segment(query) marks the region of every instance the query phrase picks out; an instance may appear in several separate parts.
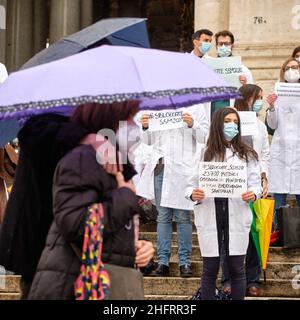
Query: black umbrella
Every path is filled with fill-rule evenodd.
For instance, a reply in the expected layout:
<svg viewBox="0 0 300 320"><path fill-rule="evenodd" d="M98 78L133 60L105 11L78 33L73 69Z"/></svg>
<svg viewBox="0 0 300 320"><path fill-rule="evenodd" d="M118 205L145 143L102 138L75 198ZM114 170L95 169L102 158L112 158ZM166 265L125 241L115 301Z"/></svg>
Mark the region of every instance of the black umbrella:
<svg viewBox="0 0 300 320"><path fill-rule="evenodd" d="M142 18L111 18L102 20L72 35L61 39L38 53L24 64L20 69L24 69L43 64L52 61L67 57L86 50L105 44L131 46L149 48L150 46L146 24L146 19Z"/></svg>

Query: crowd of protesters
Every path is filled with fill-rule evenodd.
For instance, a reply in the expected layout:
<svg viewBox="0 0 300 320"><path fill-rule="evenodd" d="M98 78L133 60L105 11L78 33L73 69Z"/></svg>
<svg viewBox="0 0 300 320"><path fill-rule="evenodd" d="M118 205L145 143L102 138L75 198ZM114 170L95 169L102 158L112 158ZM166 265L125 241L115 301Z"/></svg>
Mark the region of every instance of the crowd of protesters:
<svg viewBox="0 0 300 320"><path fill-rule="evenodd" d="M224 291L231 293L232 299L243 300L246 294L259 297L261 269L260 262L250 234L252 215L248 202L274 195L276 209L286 204L287 195L295 195L300 206L300 184L299 180L300 160L300 109L289 106L280 110L276 107L277 94L271 92L266 93L255 83L250 70L242 64L242 73L239 77L241 98L234 101L224 100L188 107L182 110L183 128L153 132L149 130L149 112L139 112L139 101L117 102L103 105L85 104L78 107L70 118L53 114L46 114L29 119L18 134L20 149L18 166L13 186L1 225L0 244L0 265L13 272L22 276L22 287L23 299L73 299L80 294L80 287L75 293L74 286L83 270L81 265L86 253L85 239L88 229L93 236L93 228L89 229L88 224L98 215L99 234L90 238L90 243L99 242L102 250L96 253L101 264L123 268L111 273L111 292L117 287L119 295L110 293L107 298L136 299L143 297L134 283L139 281L139 274L154 257L154 246L150 241L144 240L138 234L139 224L136 218L140 212L139 197L153 201L157 211L157 266L149 275L155 277L170 276L169 268L174 218L177 227L179 272L181 277L194 277L191 266L192 240L192 213L197 231L203 263L201 282L203 300L215 298L215 289L218 272L222 266L222 285ZM205 191L198 186L199 174L198 164L202 162L224 162L247 166L247 191L239 198L206 197ZM211 30L203 29L192 34L193 49L191 53L200 59L211 59L209 52L215 39L217 58L232 57L235 41L234 35L226 30L213 34ZM300 46L282 64L278 81L288 83L300 83ZM242 136L239 112L254 111L257 115L257 131L252 136ZM117 135L117 144L109 139L99 139L98 131L112 130ZM258 117L265 113L267 125L274 130L271 146L266 125ZM129 146L130 130L138 132L140 141ZM127 295L129 279L133 279L132 296ZM105 279L105 272L99 266L97 277ZM105 145L109 155L97 151ZM127 121L127 130L123 132L122 121ZM98 287L100 296L105 290L105 282L102 289ZM118 272L119 278L115 280L114 272ZM274 231L278 227L275 216ZM122 148L124 139L128 148ZM111 154L115 161L111 162Z"/></svg>

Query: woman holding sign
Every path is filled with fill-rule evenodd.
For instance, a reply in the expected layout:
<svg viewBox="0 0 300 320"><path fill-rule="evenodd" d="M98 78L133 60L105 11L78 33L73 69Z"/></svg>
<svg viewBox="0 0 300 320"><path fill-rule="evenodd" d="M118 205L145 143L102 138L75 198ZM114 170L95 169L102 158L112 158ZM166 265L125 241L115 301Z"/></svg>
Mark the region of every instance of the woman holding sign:
<svg viewBox="0 0 300 320"><path fill-rule="evenodd" d="M261 182L263 191L261 197L266 198L268 194L268 187L267 189L268 179L267 181L270 155L270 151L267 128L265 124L257 117L257 132L253 132L253 136L242 136L243 141L249 144L257 152L260 164ZM260 292L259 288L260 286L260 278L261 270L260 261L251 236L250 235L246 259L247 296L259 296ZM251 111L256 112L258 114L262 108L263 102L262 90L259 86L251 84L245 84L238 90L243 99L236 99L234 106L238 112ZM230 277L226 259L221 259L222 269L222 284L225 292L230 292Z"/></svg>
<svg viewBox="0 0 300 320"><path fill-rule="evenodd" d="M183 191L187 184L188 178L193 171L195 156L198 142L204 144L204 140L208 132L208 124L203 105L194 105L183 110L181 115L182 119L182 124L181 128L169 129L153 127L153 114L144 113L141 118L141 122L143 129L142 142L153 147L151 155L142 173L137 189L137 194L147 199L154 200L158 212L157 223L157 244L158 266L151 276L161 277L169 275L169 262L171 255L172 233L172 220L175 218L178 242L178 252L180 275L185 278L193 276L190 264L190 257L192 250L192 234L191 211L193 207L191 202L184 197ZM162 115L172 112L177 113L177 111L165 111Z"/></svg>
<svg viewBox="0 0 300 320"><path fill-rule="evenodd" d="M267 121L269 126L275 130L271 146L269 189L270 192L274 193L275 203L275 209L286 205L287 194L295 194L298 205L300 206L300 143L300 116L299 97L297 100L297 95L300 91L300 63L294 58L289 58L282 66L280 74L280 82L285 83L294 84L290 96L282 96L280 101L276 93L269 95L267 99L269 106L267 114ZM291 100L291 105L286 104L284 100ZM276 229L276 220L274 224Z"/></svg>
<svg viewBox="0 0 300 320"><path fill-rule="evenodd" d="M224 168L227 163L234 168L245 168L245 184L241 183L243 192L236 194L231 194L231 186L228 190L229 195L220 197L218 193L220 186L221 179L217 177L212 177L212 181L218 181L215 190L215 195L204 188L199 188L200 180L204 179L198 172L190 178L188 187L186 189L186 197L195 202L194 210L200 248L203 259L202 288L202 295L204 300L215 300L215 286L220 264L222 241L225 246L231 280L231 293L234 300L244 299L246 288L246 279L244 261L248 246L250 229L252 221L252 214L248 202L257 200L261 194L261 187L260 170L257 153L250 147L242 141L240 130L240 119L237 111L231 108L224 108L216 112L212 121L207 145L201 160L205 162L199 162L199 168L209 162L213 168L216 163L224 162ZM234 178L238 172L228 171L228 175Z"/></svg>

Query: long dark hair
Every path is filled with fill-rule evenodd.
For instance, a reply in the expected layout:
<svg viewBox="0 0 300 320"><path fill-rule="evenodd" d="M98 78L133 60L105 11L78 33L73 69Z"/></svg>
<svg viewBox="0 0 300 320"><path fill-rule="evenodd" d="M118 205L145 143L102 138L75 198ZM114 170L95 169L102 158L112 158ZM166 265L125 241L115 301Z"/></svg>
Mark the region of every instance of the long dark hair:
<svg viewBox="0 0 300 320"><path fill-rule="evenodd" d="M296 58L296 55L299 51L300 53L300 46L299 46L295 48L292 54L292 58Z"/></svg>
<svg viewBox="0 0 300 320"><path fill-rule="evenodd" d="M243 99L237 99L235 100L234 107L239 111L251 111L251 109L248 104L249 98L250 100L253 96L254 97L253 102L258 99L260 91L262 91L262 88L256 85L252 84L246 84L239 88L239 92Z"/></svg>
<svg viewBox="0 0 300 320"><path fill-rule="evenodd" d="M78 106L73 114L71 118L71 122L75 123L86 129L91 133L96 133L102 129L110 129L114 131L117 131L120 121L125 121L130 119L134 117L139 110L139 101L133 99L132 101L114 102L110 104L88 103Z"/></svg>
<svg viewBox="0 0 300 320"><path fill-rule="evenodd" d="M226 148L230 144L233 149L234 154L236 154L239 158L244 160L247 162L251 159L258 160L258 156L256 152L249 146L242 141L241 134L240 118L237 111L232 108L224 108L217 111L214 115L211 123L209 137L207 142L207 146L206 150L204 154L204 162L214 161L218 161L223 162L225 159ZM238 134L229 142L225 139L223 131L224 125L224 121L225 117L232 113L236 114L238 121Z"/></svg>

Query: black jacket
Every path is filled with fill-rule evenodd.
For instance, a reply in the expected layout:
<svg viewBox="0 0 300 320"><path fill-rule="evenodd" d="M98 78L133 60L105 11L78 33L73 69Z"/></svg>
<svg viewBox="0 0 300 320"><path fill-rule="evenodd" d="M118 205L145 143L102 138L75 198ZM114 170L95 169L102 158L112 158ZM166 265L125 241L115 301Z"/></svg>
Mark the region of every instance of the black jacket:
<svg viewBox="0 0 300 320"><path fill-rule="evenodd" d="M45 246L46 237L53 219L52 206L52 188L54 172L58 162L66 153L76 146L79 142L88 132L87 130L69 122L68 118L57 114L45 114L31 118L28 120L18 135L20 146L20 155L12 192L8 201L6 209L3 223L1 227L0 242L0 265L3 265L6 269L21 275L23 279L29 282L33 279L40 256Z"/></svg>
<svg viewBox="0 0 300 320"><path fill-rule="evenodd" d="M71 247L70 243L76 244L81 250L83 240L84 226L87 214L87 209L91 204L100 202L104 205L105 219L102 260L109 263L128 267L134 267L135 256L134 239L134 228L131 222L134 214L139 212L138 202L135 194L127 188L118 188L114 177L108 174L96 160L96 151L90 146L84 145L75 148L60 161L55 172L53 188L53 206L54 220L47 238L46 247L43 251L31 289L28 299L74 299L74 283L80 271L80 261ZM124 171L125 169L129 166L124 166Z"/></svg>

